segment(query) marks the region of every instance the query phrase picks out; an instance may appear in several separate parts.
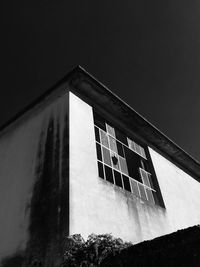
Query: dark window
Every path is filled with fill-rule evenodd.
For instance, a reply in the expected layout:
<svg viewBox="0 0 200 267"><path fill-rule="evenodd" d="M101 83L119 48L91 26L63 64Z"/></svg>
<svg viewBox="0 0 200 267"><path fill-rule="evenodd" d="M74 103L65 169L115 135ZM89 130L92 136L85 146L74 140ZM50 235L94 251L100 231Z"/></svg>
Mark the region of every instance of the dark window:
<svg viewBox="0 0 200 267"><path fill-rule="evenodd" d="M99 177L108 181L130 192L136 196L144 200L164 207L164 205L155 173L150 157L148 149L128 137L122 132L113 126L96 113L94 112L95 131L96 145L98 165Z"/></svg>
<svg viewBox="0 0 200 267"><path fill-rule="evenodd" d="M141 159L141 167L148 172L151 172L148 162L148 161L142 158Z"/></svg>
<svg viewBox="0 0 200 267"><path fill-rule="evenodd" d="M104 178L103 164L102 163L98 161L98 165L99 177L104 179Z"/></svg>
<svg viewBox="0 0 200 267"><path fill-rule="evenodd" d="M95 128L95 133L96 141L100 143L99 129L96 127Z"/></svg>
<svg viewBox="0 0 200 267"><path fill-rule="evenodd" d="M97 155L97 159L101 161L102 161L101 147L98 143L96 143Z"/></svg>
<svg viewBox="0 0 200 267"><path fill-rule="evenodd" d="M158 205L159 205L161 201L160 200L158 195L157 192L153 191L152 191L155 203Z"/></svg>
<svg viewBox="0 0 200 267"><path fill-rule="evenodd" d="M140 156L138 155L134 152L128 148L126 147L124 147L126 160L127 162L128 171L129 175L130 176L136 180L140 182L142 182L141 177L139 171L139 167L141 167Z"/></svg>
<svg viewBox="0 0 200 267"><path fill-rule="evenodd" d="M105 121L100 115L95 112L94 113L94 124L103 130L106 131L106 126Z"/></svg>
<svg viewBox="0 0 200 267"><path fill-rule="evenodd" d="M114 183L113 177L113 173L111 168L105 165L104 164L105 170L106 180L112 183Z"/></svg>
<svg viewBox="0 0 200 267"><path fill-rule="evenodd" d="M117 146L118 154L122 157L124 157L124 153L122 144L121 143L117 141Z"/></svg>
<svg viewBox="0 0 200 267"><path fill-rule="evenodd" d="M124 190L125 188L126 190L131 192L130 182L128 177L124 175L122 175L123 179L124 186Z"/></svg>
<svg viewBox="0 0 200 267"><path fill-rule="evenodd" d="M122 180L121 175L119 172L114 170L115 184L120 187L123 188Z"/></svg>
<svg viewBox="0 0 200 267"><path fill-rule="evenodd" d="M116 136L116 137L119 141L128 146L127 138L125 134L123 134L120 130L116 129L115 128Z"/></svg>

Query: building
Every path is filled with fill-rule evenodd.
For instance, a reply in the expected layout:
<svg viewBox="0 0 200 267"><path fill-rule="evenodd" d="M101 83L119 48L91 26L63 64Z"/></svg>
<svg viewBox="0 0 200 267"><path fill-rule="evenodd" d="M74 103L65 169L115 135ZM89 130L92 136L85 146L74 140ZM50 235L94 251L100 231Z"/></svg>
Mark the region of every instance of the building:
<svg viewBox="0 0 200 267"><path fill-rule="evenodd" d="M92 233L112 233L113 236L137 243L170 233L180 229L200 223L200 164L99 82L79 66L62 80L12 120L2 127L0 139L0 219L1 223L0 232L0 261L4 267L13 266L58 266L63 240L66 235L78 233L85 237Z"/></svg>

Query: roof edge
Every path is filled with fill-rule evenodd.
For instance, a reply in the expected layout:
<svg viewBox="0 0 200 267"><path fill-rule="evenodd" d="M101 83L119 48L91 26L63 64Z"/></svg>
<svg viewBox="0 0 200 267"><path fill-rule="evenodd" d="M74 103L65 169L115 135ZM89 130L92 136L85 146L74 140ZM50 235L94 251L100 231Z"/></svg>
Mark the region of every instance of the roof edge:
<svg viewBox="0 0 200 267"><path fill-rule="evenodd" d="M96 83L101 86L110 93L116 98L124 104L127 108L131 110L136 114L143 120L158 132L163 138L167 138L166 139L180 150L183 152L193 160L200 165L200 162L197 160L182 148L178 145L171 139L160 130L154 125L150 122L138 112L135 110L128 104L122 99L117 95L114 93L107 87L103 84L86 70L81 66L77 66L77 70L81 71L89 77Z"/></svg>
<svg viewBox="0 0 200 267"><path fill-rule="evenodd" d="M154 139L158 138L164 142L158 145L158 149L165 154L167 154L172 160L172 162L176 162L182 166L186 169L189 170L189 174L192 174L196 180L200 181L200 162L193 157L179 146L173 141L169 138L156 127L141 115L114 93L98 80L86 70L86 69L79 65L71 69L62 79L58 81L41 95L28 105L26 106L14 116L0 126L0 134L8 127L15 122L33 108L40 103L44 101L48 97L55 92L57 88L67 82L71 79L73 79L76 74L80 73L84 76L88 78L91 82L102 89L110 98L114 98L117 102L127 110L128 110L141 121L149 129L150 133L154 133L155 135ZM172 155L169 148L165 148L166 144L169 144L173 151L177 152ZM190 164L192 166L186 166Z"/></svg>
<svg viewBox="0 0 200 267"><path fill-rule="evenodd" d="M83 69L81 66L77 65L77 66L73 68L61 79L54 83L54 85L49 88L43 93L38 97L35 98L31 103L27 105L18 112L4 123L0 126L0 133L2 132L8 127L15 122L26 113L36 106L36 105L40 103L53 93L57 88L58 87L67 81L69 78L71 76L78 71L83 71Z"/></svg>

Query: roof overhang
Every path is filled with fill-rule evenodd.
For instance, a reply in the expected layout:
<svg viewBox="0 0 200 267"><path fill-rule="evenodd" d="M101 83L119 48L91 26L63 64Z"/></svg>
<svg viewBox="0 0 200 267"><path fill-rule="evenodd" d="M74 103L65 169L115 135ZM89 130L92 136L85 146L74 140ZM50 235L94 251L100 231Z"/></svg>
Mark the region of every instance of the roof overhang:
<svg viewBox="0 0 200 267"><path fill-rule="evenodd" d="M76 70L70 78L69 82L70 86L77 95L87 100L88 103L99 110L103 114L111 119L117 123L122 129L124 128L131 135L137 135L141 140L144 143L156 150L182 169L197 180L200 181L200 163L182 149L160 131L143 117L127 104L97 80L81 67L77 67Z"/></svg>
<svg viewBox="0 0 200 267"><path fill-rule="evenodd" d="M200 181L200 163L182 149L160 131L143 117L121 99L85 70L82 67L78 66L70 72L61 80L32 103L20 112L14 117L2 126L0 129L1 134L2 134L11 127L36 109L48 103L57 97L62 95L66 92L66 88L70 88L70 90L83 99L89 104L111 120L122 129L126 129L126 132L131 136L136 136L143 143L157 151L197 180Z"/></svg>

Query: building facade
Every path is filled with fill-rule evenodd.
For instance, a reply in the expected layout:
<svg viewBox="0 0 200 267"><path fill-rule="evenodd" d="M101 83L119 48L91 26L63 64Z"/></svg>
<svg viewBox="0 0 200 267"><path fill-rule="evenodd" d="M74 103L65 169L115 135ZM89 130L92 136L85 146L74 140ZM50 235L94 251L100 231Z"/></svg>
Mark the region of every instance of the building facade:
<svg viewBox="0 0 200 267"><path fill-rule="evenodd" d="M170 140L135 111L79 66L77 67L39 99L1 129L0 144L0 219L1 223L0 232L0 261L3 266L54 266L59 265L60 256L63 252L63 239L70 234L80 233L85 238L92 233L100 234L109 233L124 240L137 243L173 232L200 223L200 212L198 208L200 204L200 164Z"/></svg>

